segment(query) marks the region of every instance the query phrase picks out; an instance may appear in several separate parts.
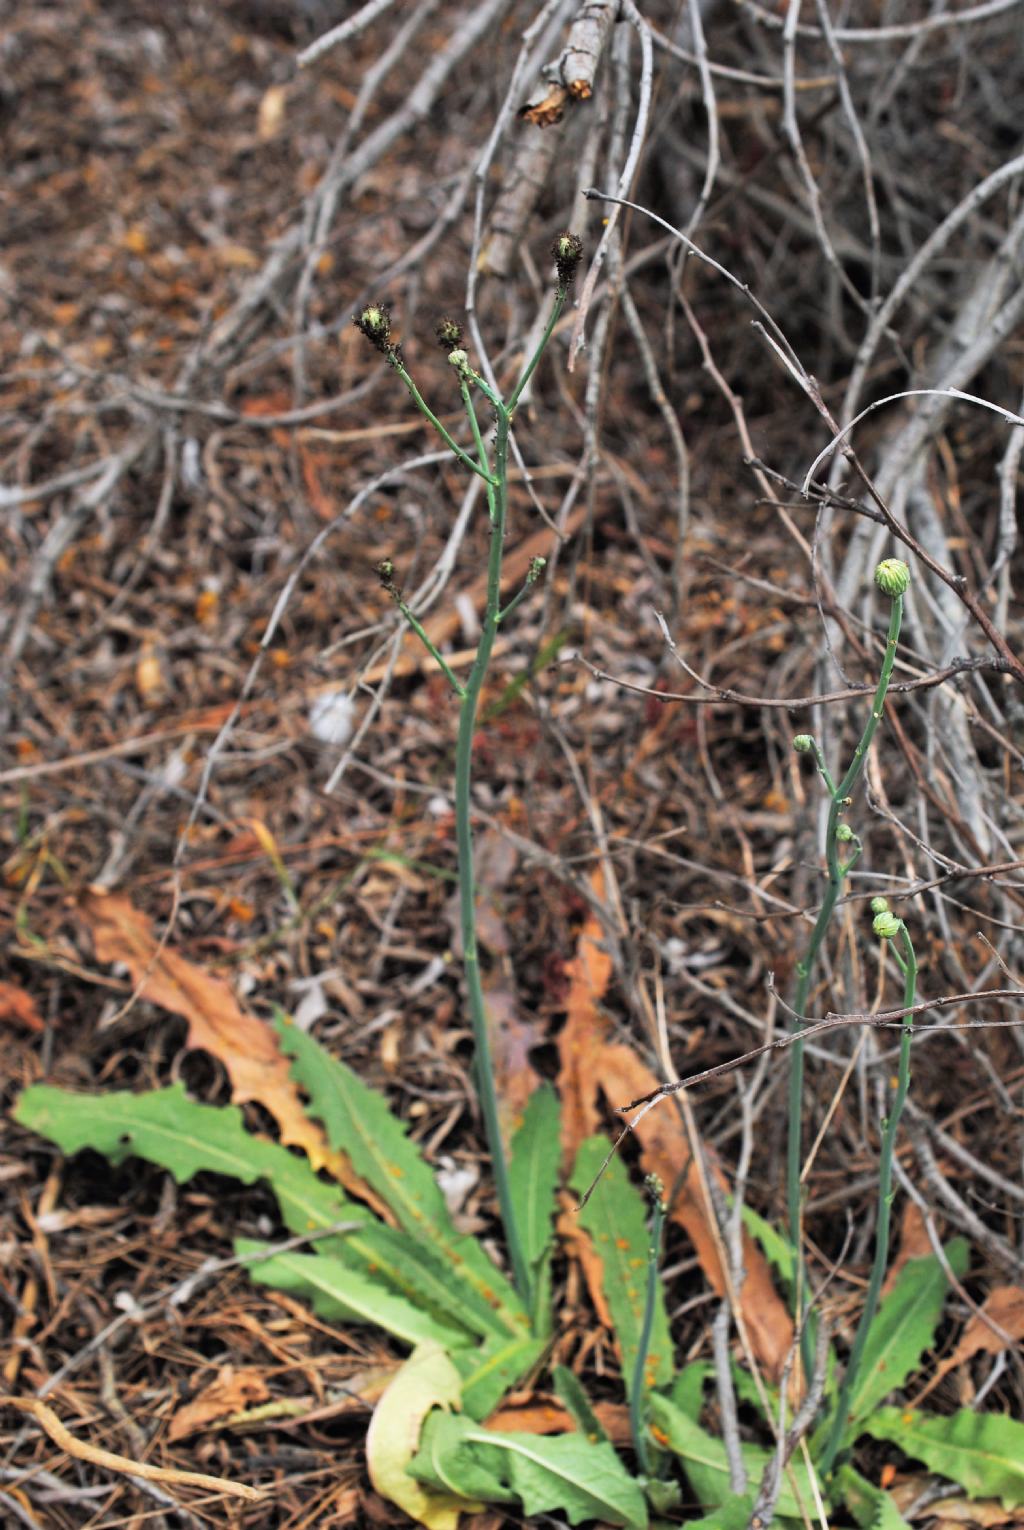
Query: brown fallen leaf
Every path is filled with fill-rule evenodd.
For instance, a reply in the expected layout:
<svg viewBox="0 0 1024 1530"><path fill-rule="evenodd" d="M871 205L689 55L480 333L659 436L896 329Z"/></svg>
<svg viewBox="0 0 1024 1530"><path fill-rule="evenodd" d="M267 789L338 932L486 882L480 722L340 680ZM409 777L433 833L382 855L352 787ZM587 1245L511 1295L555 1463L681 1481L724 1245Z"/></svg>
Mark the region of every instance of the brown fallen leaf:
<svg viewBox="0 0 1024 1530"><path fill-rule="evenodd" d="M540 1435L574 1432L578 1426L570 1413L558 1403L535 1403L518 1406L503 1407L488 1418L485 1425L487 1429L500 1432L520 1432ZM628 1406L604 1401L595 1405L593 1412L613 1444L624 1445L631 1443L631 1431Z"/></svg>
<svg viewBox="0 0 1024 1530"><path fill-rule="evenodd" d="M0 981L0 1023L8 1022L30 1031L41 1033L44 1029L44 1023L32 996L14 985L5 981Z"/></svg>
<svg viewBox="0 0 1024 1530"><path fill-rule="evenodd" d="M947 1374L979 1352L996 1355L1017 1344L1024 1336L1024 1289L1017 1286L1003 1286L992 1289L979 1310L971 1316L953 1352L939 1363L922 1396L929 1394Z"/></svg>
<svg viewBox="0 0 1024 1530"><path fill-rule="evenodd" d="M127 966L138 996L188 1020L188 1046L210 1052L226 1066L234 1102L257 1102L277 1120L283 1143L303 1148L315 1168L327 1167L349 1184L351 1179L338 1155L332 1153L320 1128L309 1118L273 1029L262 1020L242 1010L227 982L189 962L171 946L161 946L153 936L151 921L124 896L90 889L80 900L79 911L92 936L97 957L101 962L122 962Z"/></svg>
<svg viewBox="0 0 1024 1530"><path fill-rule="evenodd" d="M229 1365L221 1369L216 1379L198 1393L196 1397L175 1412L169 1426L167 1436L169 1442L174 1443L202 1429L211 1422L241 1411L250 1405L266 1401L270 1394L263 1372L252 1368L237 1370Z"/></svg>
<svg viewBox="0 0 1024 1530"><path fill-rule="evenodd" d="M604 948L602 926L592 913L581 930L575 958L565 966L570 979L566 1023L559 1038L563 1149L570 1162L581 1142L601 1125L600 1094L614 1109L653 1091L662 1083L627 1046L609 1041L610 1023L598 1008L612 975L612 959ZM634 1132L642 1147L641 1162L645 1172L657 1174L675 1193L670 1215L687 1231L707 1280L719 1295L726 1287L715 1234L706 1212L699 1174L686 1133L670 1100L645 1115ZM792 1319L774 1287L767 1261L750 1236L743 1234L745 1279L738 1297L753 1351L773 1381L778 1379L793 1342ZM597 1310L600 1275L589 1259L581 1261ZM708 1153L711 1170L724 1191L729 1186ZM603 895L603 878L599 869L592 880L597 898Z"/></svg>
<svg viewBox="0 0 1024 1530"><path fill-rule="evenodd" d="M925 1257L933 1252L932 1245L928 1235L927 1226L923 1213L914 1201L907 1199L901 1217L898 1251L889 1268L882 1290L883 1298L891 1290L904 1266L911 1260Z"/></svg>
<svg viewBox="0 0 1024 1530"><path fill-rule="evenodd" d="M951 1497L929 1504L927 1510L928 1517L936 1516L937 1523L933 1530L939 1530L940 1525L958 1526L966 1525L979 1526L986 1530L990 1526L1019 1525L1024 1521L1024 1515L1019 1507L1006 1509L996 1500L973 1500L966 1497Z"/></svg>

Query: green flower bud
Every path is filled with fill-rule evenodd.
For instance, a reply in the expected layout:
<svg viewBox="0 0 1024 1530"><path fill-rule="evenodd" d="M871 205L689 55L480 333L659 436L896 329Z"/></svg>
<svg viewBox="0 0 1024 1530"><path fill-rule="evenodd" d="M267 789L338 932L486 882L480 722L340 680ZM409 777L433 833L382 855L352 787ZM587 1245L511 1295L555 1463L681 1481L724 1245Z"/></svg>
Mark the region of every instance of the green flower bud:
<svg viewBox="0 0 1024 1530"><path fill-rule="evenodd" d="M469 361L468 356L465 350L460 348L455 348L450 351L448 357L449 363L461 374L466 373L469 369Z"/></svg>
<svg viewBox="0 0 1024 1530"><path fill-rule="evenodd" d="M887 899L882 896L876 896L870 900L870 910L873 915L876 915L889 912L889 904Z"/></svg>
<svg viewBox="0 0 1024 1530"><path fill-rule="evenodd" d="M877 587L884 593L892 598L902 596L910 585L910 571L908 565L900 559L890 558L879 563L875 569L874 578Z"/></svg>
<svg viewBox="0 0 1024 1530"><path fill-rule="evenodd" d="M856 837L854 832L848 824L842 823L837 826L836 833L836 840L842 843L848 843L854 841Z"/></svg>
<svg viewBox="0 0 1024 1530"><path fill-rule="evenodd" d="M882 939L892 939L896 937L902 926L902 921L890 912L886 911L877 914L873 921L873 930L876 936Z"/></svg>
<svg viewBox="0 0 1024 1530"><path fill-rule="evenodd" d="M379 304L369 304L352 321L365 337L383 354L388 354L391 349L390 343L391 317L387 308Z"/></svg>
<svg viewBox="0 0 1024 1530"><path fill-rule="evenodd" d="M580 238L569 232L563 232L557 236L552 245L551 252L556 264L559 285L566 288L571 284L582 256L583 246Z"/></svg>
<svg viewBox="0 0 1024 1530"><path fill-rule="evenodd" d="M528 584L533 584L540 576L547 562L546 558L539 556L531 558L526 577Z"/></svg>
<svg viewBox="0 0 1024 1530"><path fill-rule="evenodd" d="M810 752L813 748L814 741L812 736L808 734L798 734L792 738L792 746L795 751L801 753Z"/></svg>

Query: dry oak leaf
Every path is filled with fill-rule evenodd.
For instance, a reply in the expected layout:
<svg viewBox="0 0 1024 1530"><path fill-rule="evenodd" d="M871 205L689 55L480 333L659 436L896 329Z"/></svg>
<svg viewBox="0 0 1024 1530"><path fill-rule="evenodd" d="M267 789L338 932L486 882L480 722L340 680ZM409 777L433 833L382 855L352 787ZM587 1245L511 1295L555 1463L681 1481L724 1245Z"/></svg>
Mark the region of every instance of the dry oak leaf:
<svg viewBox="0 0 1024 1530"><path fill-rule="evenodd" d="M153 936L151 920L124 896L91 889L80 899L79 913L91 932L98 960L126 964L137 996L185 1018L188 1023L188 1046L209 1052L223 1063L229 1078L234 1102L255 1102L267 1109L278 1123L283 1143L303 1148L315 1168L327 1167L338 1175L342 1167L338 1155L332 1154L320 1128L309 1118L273 1030L262 1019L242 1011L228 983L189 962L172 947L160 945Z"/></svg>
<svg viewBox="0 0 1024 1530"><path fill-rule="evenodd" d="M951 1354L939 1364L929 1387L929 1391L947 1374L979 1352L984 1352L996 1355L1016 1345L1024 1336L1024 1288L1013 1285L996 1287L989 1293L979 1311L970 1318L957 1345Z"/></svg>
<svg viewBox="0 0 1024 1530"><path fill-rule="evenodd" d="M170 1423L167 1436L169 1442L174 1443L202 1429L210 1423L240 1412L252 1405L266 1401L270 1394L263 1372L252 1368L237 1370L229 1365L221 1369L216 1379L207 1386L193 1399L175 1412Z"/></svg>

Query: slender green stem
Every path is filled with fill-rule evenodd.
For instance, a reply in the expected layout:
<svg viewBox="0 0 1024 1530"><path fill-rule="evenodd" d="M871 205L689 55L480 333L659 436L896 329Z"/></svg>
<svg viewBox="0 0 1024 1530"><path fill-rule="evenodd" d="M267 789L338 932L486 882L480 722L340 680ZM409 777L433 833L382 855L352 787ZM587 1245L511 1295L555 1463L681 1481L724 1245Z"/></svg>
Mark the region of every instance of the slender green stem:
<svg viewBox="0 0 1024 1530"><path fill-rule="evenodd" d="M392 593L395 602L406 621L438 664L456 695L461 699L465 694L465 689L446 660L401 595L396 592Z"/></svg>
<svg viewBox="0 0 1024 1530"><path fill-rule="evenodd" d="M880 1157L875 1253L863 1310L847 1366L821 1463L822 1476L828 1475L843 1444L852 1400L868 1335L876 1313L887 1265L892 1202L893 1163L896 1137L909 1088L912 1032L912 1016L905 1013L902 1023L897 1082L883 1130ZM904 975L903 1004L910 1011L916 1001L917 962L909 932L901 921L900 938L904 948L902 956L893 948Z"/></svg>
<svg viewBox="0 0 1024 1530"><path fill-rule="evenodd" d="M463 958L475 1050L474 1063L477 1090L491 1157L498 1200L516 1286L529 1308L532 1283L513 1206L508 1168L501 1132L490 1034L479 963L476 926L475 878L473 855L471 784L472 749L478 703L498 628L500 609L500 586L507 501L508 413L502 408L498 417L491 505L491 544L488 563L486 607L477 651L460 706L455 775L455 803Z"/></svg>
<svg viewBox="0 0 1024 1530"><path fill-rule="evenodd" d="M460 461L468 468L489 483L493 483L493 479L485 467L475 461L454 439L423 398L411 376L400 361L393 358L391 364L408 389L417 407Z"/></svg>
<svg viewBox="0 0 1024 1530"><path fill-rule="evenodd" d="M550 339L564 306L568 290L567 286L559 285L556 292L552 310L543 335L536 349L527 364L506 405L508 416L512 416L522 393L529 381Z"/></svg>
<svg viewBox="0 0 1024 1530"><path fill-rule="evenodd" d="M871 712L849 766L838 786L832 790L825 838L828 884L804 956L796 966L797 982L793 1007L797 1016L793 1026L798 1033L803 1027L812 975L829 922L842 891L845 876L859 855L860 845L846 864L840 863L836 830L865 762L867 752L881 718L893 668L903 612L902 595L892 597L887 642ZM788 1099L788 1128L786 1173L788 1218L797 1272L797 1319L802 1321L804 1298L802 1276L801 1239L802 1099L803 1095L804 1043L797 1039L791 1050ZM827 784L830 779L822 757L817 766Z"/></svg>
<svg viewBox="0 0 1024 1530"><path fill-rule="evenodd" d="M660 1255L666 1208L659 1184L652 1188L654 1204L648 1260L647 1278L644 1313L634 1365L630 1395L630 1426L634 1447L644 1473L651 1476L652 1464L646 1429L646 1402L649 1390L646 1383L646 1366L653 1325L658 1288Z"/></svg>
<svg viewBox="0 0 1024 1530"><path fill-rule="evenodd" d="M822 749L817 740L812 739L811 748L819 774L830 796L835 796L836 787L826 763Z"/></svg>
<svg viewBox="0 0 1024 1530"><path fill-rule="evenodd" d="M499 614L499 622L503 621L513 613L526 597L529 593L535 580L531 579L527 579L523 586L516 595L509 603Z"/></svg>

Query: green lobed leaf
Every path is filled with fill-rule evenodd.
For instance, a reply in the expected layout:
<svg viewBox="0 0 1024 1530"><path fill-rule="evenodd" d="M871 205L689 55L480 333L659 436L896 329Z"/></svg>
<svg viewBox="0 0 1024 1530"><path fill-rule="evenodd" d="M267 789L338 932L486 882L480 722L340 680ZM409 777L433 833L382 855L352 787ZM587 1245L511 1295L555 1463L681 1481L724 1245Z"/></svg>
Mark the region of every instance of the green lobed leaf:
<svg viewBox="0 0 1024 1530"><path fill-rule="evenodd" d="M289 1292L309 1301L318 1314L332 1320L355 1321L375 1325L410 1345L433 1341L449 1349L464 1346L471 1341L464 1330L415 1306L404 1297L388 1290L380 1283L329 1255L288 1252L249 1262L248 1273L255 1282ZM236 1239L235 1252L248 1259L266 1246L256 1241Z"/></svg>
<svg viewBox="0 0 1024 1530"><path fill-rule="evenodd" d="M861 1530L909 1530L908 1523L899 1512L889 1494L869 1481L849 1465L843 1465L837 1475L837 1486L840 1497Z"/></svg>
<svg viewBox="0 0 1024 1530"><path fill-rule="evenodd" d="M892 1289L881 1303L867 1336L859 1373L851 1401L850 1426L845 1439L851 1443L859 1432L859 1420L871 1414L890 1393L900 1387L918 1369L923 1353L932 1345L948 1291L948 1282L941 1264L935 1255L908 1261L901 1271ZM946 1247L945 1252L955 1276L962 1277L967 1267L969 1255L966 1240L957 1237Z"/></svg>
<svg viewBox="0 0 1024 1530"><path fill-rule="evenodd" d="M673 1404L694 1422L698 1422L704 1405L703 1391L706 1382L714 1373L714 1366L708 1361L692 1361L683 1366L674 1376L669 1395Z"/></svg>
<svg viewBox="0 0 1024 1530"><path fill-rule="evenodd" d="M521 1124L512 1139L509 1166L509 1188L526 1262L535 1286L534 1314L539 1325L549 1321L550 1301L549 1256L553 1240L553 1223L561 1153L559 1100L551 1085L545 1081L534 1091L526 1107Z"/></svg>
<svg viewBox="0 0 1024 1530"><path fill-rule="evenodd" d="M102 1095L82 1095L43 1084L24 1090L12 1113L18 1122L54 1142L67 1155L91 1147L116 1164L135 1154L170 1171L179 1184L203 1171L221 1174L251 1185L261 1178L270 1182L281 1205L283 1218L293 1233L312 1231L340 1221L372 1222L368 1209L350 1200L339 1187L321 1182L305 1159L246 1130L241 1110L235 1106L208 1106L189 1099L181 1083L144 1093L114 1092Z"/></svg>
<svg viewBox="0 0 1024 1530"><path fill-rule="evenodd" d="M666 1396L655 1394L649 1403L657 1440L682 1459L688 1481L706 1511L724 1506L732 1495L727 1452L723 1442L702 1428ZM803 1518L802 1507L812 1513L815 1500L807 1464L792 1458L784 1471L776 1508L777 1515L783 1518ZM754 1444L741 1444L740 1452L752 1489L750 1506L772 1452Z"/></svg>
<svg viewBox="0 0 1024 1530"><path fill-rule="evenodd" d="M963 1487L970 1497L980 1499L999 1497L1005 1509L1024 1506L1024 1423L999 1415L961 1410L947 1417L909 1409L883 1408L862 1422L861 1431L896 1444L907 1455L924 1463L929 1469Z"/></svg>
<svg viewBox="0 0 1024 1530"><path fill-rule="evenodd" d="M279 1012L274 1021L284 1051L293 1059L292 1076L309 1095L311 1113L322 1120L330 1145L348 1155L355 1170L392 1209L403 1229L423 1246L432 1247L482 1301L493 1328L521 1334L529 1325L518 1294L474 1239L458 1234L430 1168L407 1135L407 1127L393 1115L383 1097L365 1085L355 1074Z"/></svg>
<svg viewBox="0 0 1024 1530"><path fill-rule="evenodd" d="M92 1097L41 1085L25 1090L17 1103L13 1116L23 1125L48 1138L68 1154L92 1147L117 1164L134 1154L169 1170L180 1184L202 1171L225 1175L248 1185L264 1179L276 1195L286 1227L298 1235L342 1223L357 1224L355 1230L317 1240L316 1253L331 1256L438 1317L444 1331L459 1334L464 1345L495 1331L493 1311L475 1288L452 1279L451 1260L442 1261L407 1234L379 1223L366 1207L348 1198L338 1186L322 1181L304 1158L283 1147L247 1132L239 1107L202 1105L188 1097L181 1084L138 1094L120 1091Z"/></svg>
<svg viewBox="0 0 1024 1530"><path fill-rule="evenodd" d="M487 1502L519 1502L527 1518L559 1510L573 1526L589 1519L634 1530L646 1530L648 1515L643 1493L609 1444L595 1444L578 1434L551 1437L488 1431L463 1416L436 1412L427 1419L421 1438L421 1448L408 1470L412 1476L438 1489Z"/></svg>
<svg viewBox="0 0 1024 1530"><path fill-rule="evenodd" d="M612 1157L600 1182L579 1216L580 1223L590 1235L603 1267L602 1285L621 1352L623 1379L628 1396L631 1392L645 1311L650 1244L645 1201L631 1182L619 1156ZM662 1285L658 1285L644 1379L649 1390L672 1380L673 1353ZM581 1196L597 1174L608 1152L608 1142L601 1135L584 1140L578 1151L569 1187Z"/></svg>

